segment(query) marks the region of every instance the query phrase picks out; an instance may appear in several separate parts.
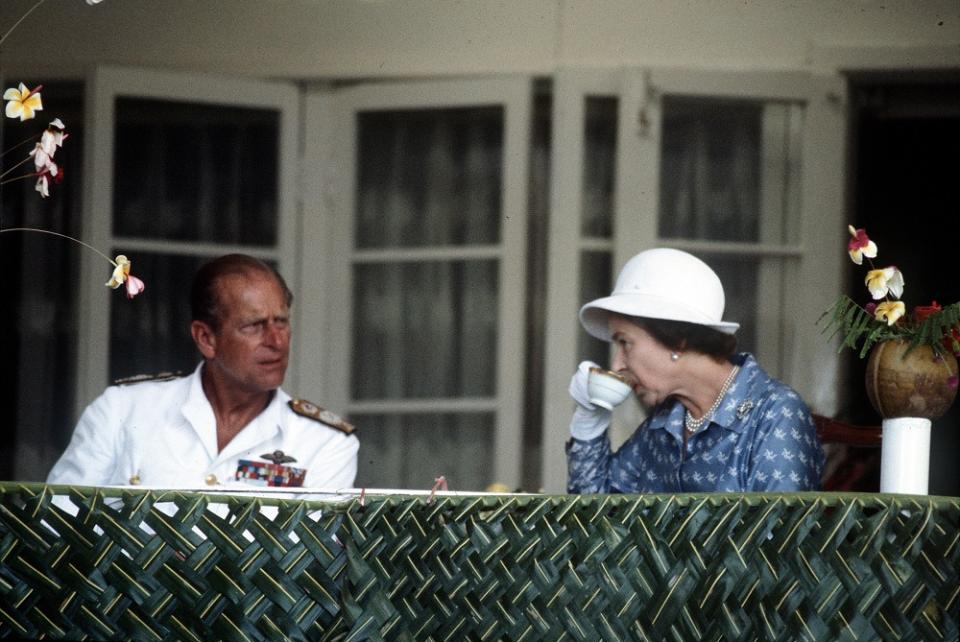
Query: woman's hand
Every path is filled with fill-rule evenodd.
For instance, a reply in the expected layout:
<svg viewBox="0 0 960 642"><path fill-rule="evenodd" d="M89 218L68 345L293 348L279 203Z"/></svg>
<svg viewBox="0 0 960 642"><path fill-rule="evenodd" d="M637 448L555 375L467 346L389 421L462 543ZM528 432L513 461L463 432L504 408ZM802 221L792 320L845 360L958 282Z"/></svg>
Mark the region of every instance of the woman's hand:
<svg viewBox="0 0 960 642"><path fill-rule="evenodd" d="M611 411L599 407L591 403L589 399L588 386L589 370L593 367L598 367L598 364L585 360L579 364L578 368L571 379L569 387L569 394L576 403L575 410L570 425L570 433L573 438L586 441L600 436L607 430L610 424L612 415Z"/></svg>

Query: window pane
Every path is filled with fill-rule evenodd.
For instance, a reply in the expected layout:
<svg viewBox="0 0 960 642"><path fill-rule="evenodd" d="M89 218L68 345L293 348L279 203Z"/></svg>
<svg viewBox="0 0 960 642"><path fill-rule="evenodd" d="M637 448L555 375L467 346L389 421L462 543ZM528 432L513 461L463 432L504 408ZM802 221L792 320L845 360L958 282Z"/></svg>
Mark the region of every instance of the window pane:
<svg viewBox="0 0 960 642"><path fill-rule="evenodd" d="M129 257L132 261L132 273L146 281L147 291L130 302L117 292L112 295L116 297L111 306L110 380L142 374L156 374L164 372L190 373L201 360L190 335L191 315L189 297L189 287L194 273L205 259L200 257L157 254L138 252Z"/></svg>
<svg viewBox="0 0 960 642"><path fill-rule="evenodd" d="M358 166L356 244L361 248L404 247L498 243L500 236L501 189L503 162L503 109L498 107L368 112L358 115Z"/></svg>
<svg viewBox="0 0 960 642"><path fill-rule="evenodd" d="M756 352L756 334L758 325L757 312L757 277L761 263L759 259L744 257L713 257L704 254L701 258L713 268L723 284L726 302L723 320L741 323L736 335L738 340L738 351ZM771 307L780 308L780 302L770 302Z"/></svg>
<svg viewBox="0 0 960 642"><path fill-rule="evenodd" d="M466 490L481 491L496 480L489 478L493 469L494 415L490 413L471 414L363 415L350 417L361 433L361 446L358 463L356 487L429 489L439 475L445 476L451 490Z"/></svg>
<svg viewBox="0 0 960 642"><path fill-rule="evenodd" d="M764 104L752 101L664 96L663 109L659 220L659 235L663 238L709 239L746 242L759 240L761 203L762 141Z"/></svg>
<svg viewBox="0 0 960 642"><path fill-rule="evenodd" d="M118 98L116 106L114 193L114 233L119 236L185 241L215 242L264 246L275 245L277 237L278 162L279 115L278 111L133 98Z"/></svg>
<svg viewBox="0 0 960 642"><path fill-rule="evenodd" d="M494 395L495 391L498 297L498 262L485 260L412 263L380 263L355 265L354 337L352 390L354 399L382 399Z"/></svg>
<svg viewBox="0 0 960 642"><path fill-rule="evenodd" d="M582 255L580 294L581 305L595 299L609 295L612 289L612 260L610 252L584 251ZM589 359L597 363L605 365L609 362L609 344L591 336L582 327L578 335L578 360Z"/></svg>
<svg viewBox="0 0 960 642"><path fill-rule="evenodd" d="M584 237L610 238L612 233L612 227L616 166L617 124L618 100L614 97L587 97L585 105L584 147L583 172L583 194L581 232Z"/></svg>

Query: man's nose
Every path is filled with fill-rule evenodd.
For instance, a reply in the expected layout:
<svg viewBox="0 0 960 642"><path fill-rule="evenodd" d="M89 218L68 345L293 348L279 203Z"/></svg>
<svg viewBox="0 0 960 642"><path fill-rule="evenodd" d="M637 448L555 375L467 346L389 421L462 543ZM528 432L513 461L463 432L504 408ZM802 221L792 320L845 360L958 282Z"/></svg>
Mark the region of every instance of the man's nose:
<svg viewBox="0 0 960 642"><path fill-rule="evenodd" d="M264 342L271 347L279 347L283 345L286 339L288 332L286 324L271 321L266 324L264 336Z"/></svg>

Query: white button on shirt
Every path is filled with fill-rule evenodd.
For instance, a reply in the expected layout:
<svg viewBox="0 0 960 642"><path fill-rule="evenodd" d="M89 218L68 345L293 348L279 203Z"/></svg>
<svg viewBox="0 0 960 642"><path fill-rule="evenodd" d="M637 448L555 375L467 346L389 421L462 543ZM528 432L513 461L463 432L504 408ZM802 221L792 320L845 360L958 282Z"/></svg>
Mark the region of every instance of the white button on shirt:
<svg viewBox="0 0 960 642"><path fill-rule="evenodd" d="M86 408L77 425L69 445L48 476L47 484L127 485L134 479L143 486L174 488L200 488L214 485L245 487L247 482L235 479L239 460L267 461L261 456L279 450L296 460L285 465L307 470L303 486L335 490L352 487L356 473L359 443L357 439L316 420L296 414L287 404L291 397L279 388L269 405L234 437L221 452L217 452L216 424L213 409L201 388L200 365L191 376L167 381L153 381L110 387Z"/></svg>

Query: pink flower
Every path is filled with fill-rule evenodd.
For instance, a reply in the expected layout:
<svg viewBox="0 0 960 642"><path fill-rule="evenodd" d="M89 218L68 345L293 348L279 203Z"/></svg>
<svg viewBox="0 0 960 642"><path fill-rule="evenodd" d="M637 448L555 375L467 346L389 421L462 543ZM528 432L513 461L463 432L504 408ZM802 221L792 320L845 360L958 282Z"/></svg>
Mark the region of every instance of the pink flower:
<svg viewBox="0 0 960 642"><path fill-rule="evenodd" d="M49 179L52 178L54 183L58 184L63 180L64 170L50 160L44 168L37 173L38 179L35 189L45 198L49 196Z"/></svg>
<svg viewBox="0 0 960 642"><path fill-rule="evenodd" d="M131 299L145 290L145 285L143 281L131 274L128 274L126 282L126 295L128 299Z"/></svg>
<svg viewBox="0 0 960 642"><path fill-rule="evenodd" d="M42 172L47 166L51 164L57 148L62 146L63 142L69 135L64 132L65 127L60 118L55 118L41 135L41 139L29 154L34 160L34 164L37 172Z"/></svg>
<svg viewBox="0 0 960 642"><path fill-rule="evenodd" d="M858 265L862 264L863 255L869 258L876 257L878 248L875 243L868 238L863 228L857 229L848 224L848 230L852 238L848 242L848 253L852 261Z"/></svg>

